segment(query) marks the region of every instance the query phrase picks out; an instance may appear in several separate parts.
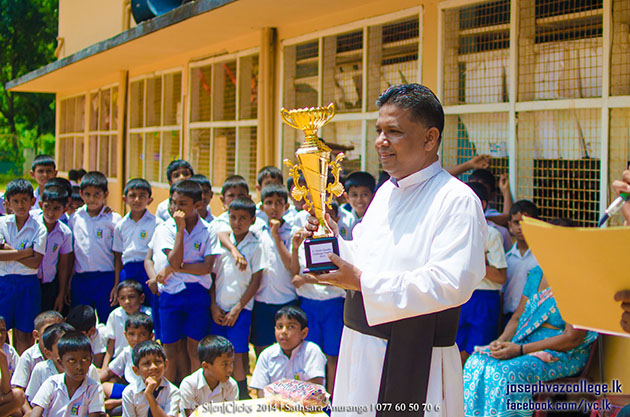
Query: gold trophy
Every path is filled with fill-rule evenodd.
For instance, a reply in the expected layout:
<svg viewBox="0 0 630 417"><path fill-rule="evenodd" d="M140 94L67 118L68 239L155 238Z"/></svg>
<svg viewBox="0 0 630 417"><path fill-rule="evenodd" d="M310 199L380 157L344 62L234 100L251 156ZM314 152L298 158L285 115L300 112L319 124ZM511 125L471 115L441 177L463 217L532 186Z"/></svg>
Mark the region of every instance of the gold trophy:
<svg viewBox="0 0 630 417"><path fill-rule="evenodd" d="M338 268L328 258L329 253L339 254L338 241L325 221L326 207L330 208L333 196L340 196L344 191L343 185L339 181L340 163L344 156L342 152L332 162L330 158L332 150L317 137L317 131L331 120L335 113L334 103L330 103L327 107L306 108L289 110L282 108L281 113L282 120L292 127L304 131L305 135L305 141L296 152L298 163L294 164L285 158L284 163L288 166L295 185L291 192L294 199L298 201L305 200L305 205L304 209L308 211L314 210L315 217L319 220L319 227L311 239L307 239L304 243L307 264L306 269L310 272L322 272ZM305 178L306 186L300 184L300 170ZM329 169L334 179L332 183L327 182Z"/></svg>

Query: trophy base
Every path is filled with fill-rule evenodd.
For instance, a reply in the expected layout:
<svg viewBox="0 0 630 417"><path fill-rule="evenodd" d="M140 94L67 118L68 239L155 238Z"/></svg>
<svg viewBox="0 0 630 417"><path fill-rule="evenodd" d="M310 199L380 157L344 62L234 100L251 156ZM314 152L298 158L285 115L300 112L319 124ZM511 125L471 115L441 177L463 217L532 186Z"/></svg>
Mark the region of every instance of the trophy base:
<svg viewBox="0 0 630 417"><path fill-rule="evenodd" d="M339 269L336 265L329 260L328 254L333 253L339 256L339 249L338 242L336 237L325 237L321 238L313 238L305 240L304 245L306 260L306 267L305 272L314 273L321 273Z"/></svg>

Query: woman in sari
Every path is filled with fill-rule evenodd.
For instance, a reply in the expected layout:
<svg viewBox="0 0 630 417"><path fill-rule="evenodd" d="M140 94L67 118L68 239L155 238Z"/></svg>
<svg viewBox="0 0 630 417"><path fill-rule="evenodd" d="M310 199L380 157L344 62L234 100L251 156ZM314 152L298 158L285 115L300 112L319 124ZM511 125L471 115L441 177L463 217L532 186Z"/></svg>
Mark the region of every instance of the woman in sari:
<svg viewBox="0 0 630 417"><path fill-rule="evenodd" d="M519 306L499 338L487 346L478 348L465 364L463 375L464 379L465 413L466 417L479 416L532 416L533 410L516 410L516 403L532 402L532 393L512 391L522 391L526 385L577 375L581 372L587 361L592 343L597 339L597 333L578 330L563 321L550 288L539 266L530 271Z"/></svg>

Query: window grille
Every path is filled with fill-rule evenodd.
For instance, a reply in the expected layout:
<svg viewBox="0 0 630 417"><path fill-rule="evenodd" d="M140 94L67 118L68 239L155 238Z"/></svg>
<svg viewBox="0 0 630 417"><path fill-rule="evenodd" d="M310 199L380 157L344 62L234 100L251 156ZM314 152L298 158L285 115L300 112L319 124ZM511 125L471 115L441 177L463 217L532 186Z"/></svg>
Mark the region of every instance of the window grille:
<svg viewBox="0 0 630 417"><path fill-rule="evenodd" d="M611 18L612 26L612 42L610 76L610 95L630 95L630 3L626 0L612 0L612 14Z"/></svg>
<svg viewBox="0 0 630 417"><path fill-rule="evenodd" d="M90 93L90 105L88 127L89 125L88 136L88 170L96 170L101 172L108 177L117 177L117 157L118 121L117 107L118 95L118 87L114 86L97 90L97 91Z"/></svg>
<svg viewBox="0 0 630 417"><path fill-rule="evenodd" d="M85 95L60 100L59 127L59 132L57 136L59 153L57 156L58 168L61 172L77 169L83 166L83 147L85 124Z"/></svg>

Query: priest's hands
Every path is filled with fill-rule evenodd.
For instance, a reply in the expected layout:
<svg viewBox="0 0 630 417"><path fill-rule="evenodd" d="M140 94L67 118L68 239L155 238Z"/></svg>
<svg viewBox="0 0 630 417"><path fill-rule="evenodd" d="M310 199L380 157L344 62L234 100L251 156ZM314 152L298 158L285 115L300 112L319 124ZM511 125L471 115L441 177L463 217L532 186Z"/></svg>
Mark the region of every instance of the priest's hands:
<svg viewBox="0 0 630 417"><path fill-rule="evenodd" d="M316 217L312 215L312 211L304 228L311 235L317 231L319 227L319 221ZM337 224L327 212L325 215L325 220L328 226L333 233L334 237L339 235L339 228Z"/></svg>
<svg viewBox="0 0 630 417"><path fill-rule="evenodd" d="M360 276L361 278L362 271L333 253L328 255L328 258L340 269L315 276L320 282L336 286L346 290L350 290L361 291Z"/></svg>

